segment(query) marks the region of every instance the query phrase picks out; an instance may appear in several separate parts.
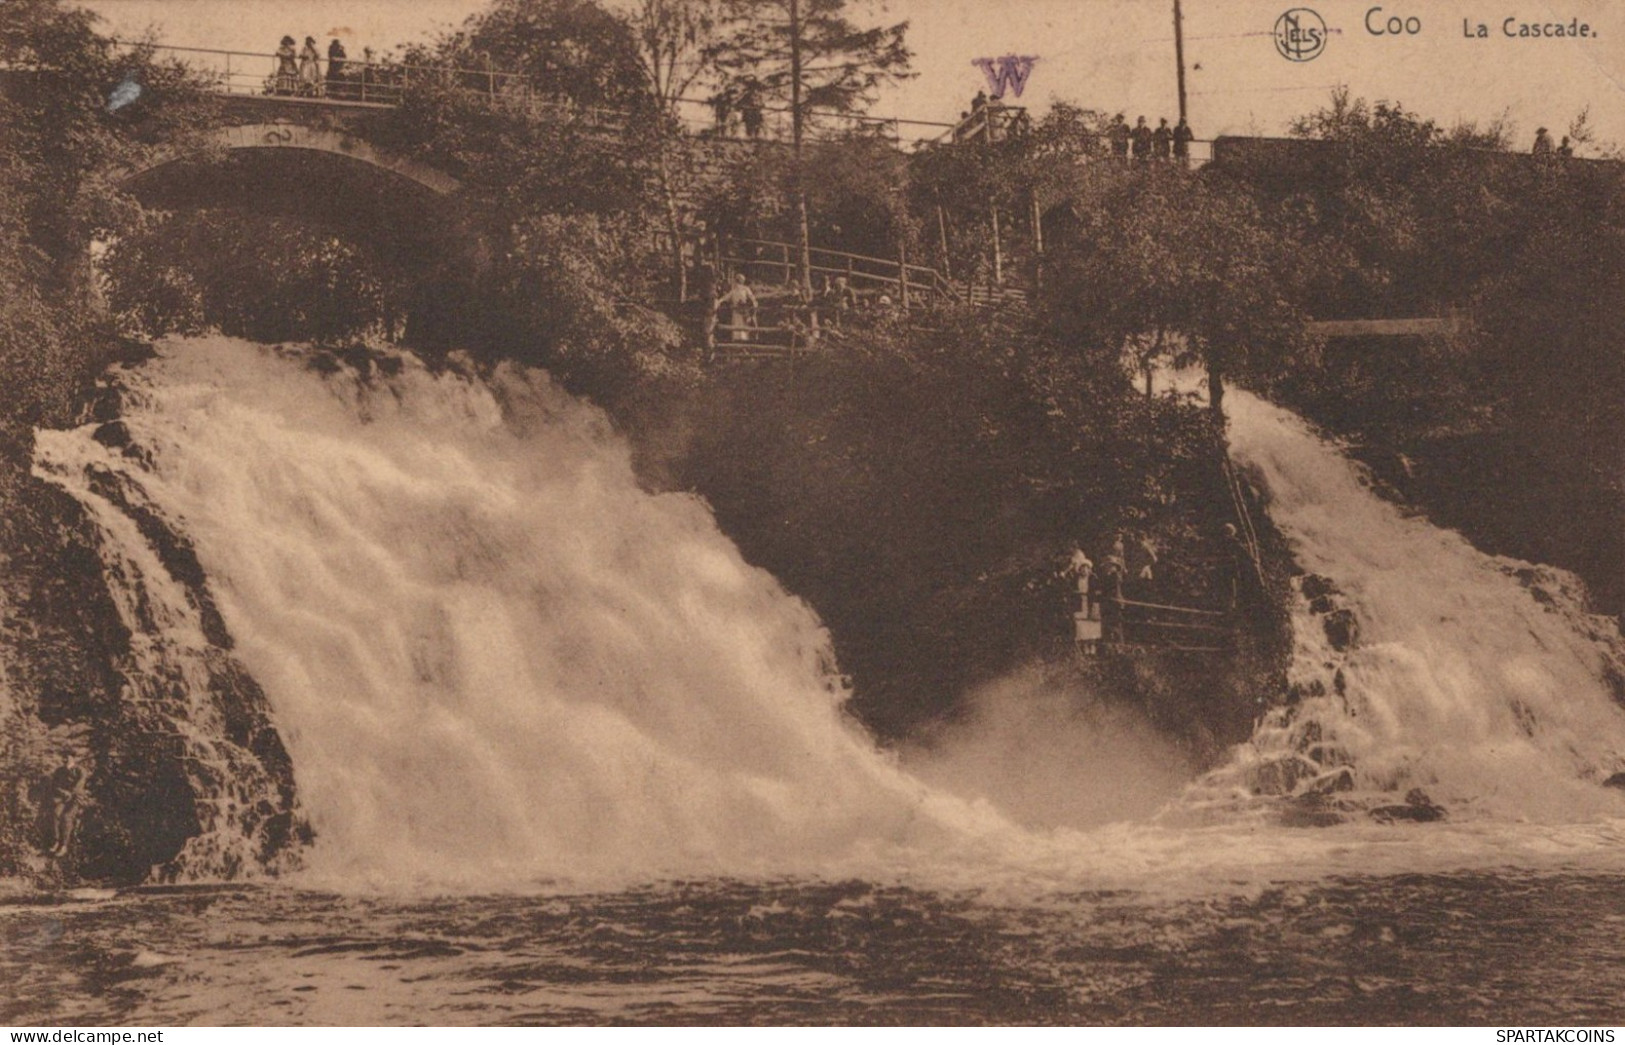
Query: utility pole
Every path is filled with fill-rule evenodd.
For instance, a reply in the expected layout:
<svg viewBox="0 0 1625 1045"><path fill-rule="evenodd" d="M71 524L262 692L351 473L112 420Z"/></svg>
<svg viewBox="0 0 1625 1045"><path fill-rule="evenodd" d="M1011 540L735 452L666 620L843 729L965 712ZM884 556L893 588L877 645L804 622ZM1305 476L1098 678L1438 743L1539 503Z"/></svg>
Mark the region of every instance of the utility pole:
<svg viewBox="0 0 1625 1045"><path fill-rule="evenodd" d="M811 296L810 232L802 159L804 126L802 100L802 25L800 17L800 0L789 0L791 77L792 132L795 167L795 180L798 247L799 256L797 278L803 293L809 301Z"/></svg>
<svg viewBox="0 0 1625 1045"><path fill-rule="evenodd" d="M1176 52L1179 120L1183 122L1187 121L1187 102L1181 4L1180 0L1173 0L1173 12Z"/></svg>

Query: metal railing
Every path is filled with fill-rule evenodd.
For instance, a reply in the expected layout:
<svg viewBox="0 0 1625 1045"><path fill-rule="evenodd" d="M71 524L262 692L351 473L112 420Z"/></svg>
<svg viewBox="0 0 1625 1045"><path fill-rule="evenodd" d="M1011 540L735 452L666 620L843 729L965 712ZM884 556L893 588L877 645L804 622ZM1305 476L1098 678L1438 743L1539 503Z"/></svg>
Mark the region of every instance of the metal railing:
<svg viewBox="0 0 1625 1045"><path fill-rule="evenodd" d="M410 89L428 87L453 90L480 97L494 106L529 113L551 113L587 119L613 130L624 126L628 113L618 109L583 105L536 90L522 74L483 67L409 63L367 57L330 60L324 57L304 61L310 71L302 75L300 59L277 54L118 41L121 45L153 54L172 57L211 78L216 91L229 95L338 106L390 107L400 105Z"/></svg>
<svg viewBox="0 0 1625 1045"><path fill-rule="evenodd" d="M411 88L425 86L469 92L489 100L493 105L525 112L580 115L611 128L623 126L631 113L623 108L578 105L568 99L536 90L523 74L483 65L415 64L364 55L334 62L321 55L305 63L312 71L302 76L298 55L290 61L277 54L115 40L120 46L173 58L213 78L216 89L225 94L339 105L398 106ZM685 129L697 135L743 142L788 143L792 137L791 109L765 104L755 110L760 120L749 121L754 133L747 133L743 109L736 105L720 112L713 99L685 97L673 101L674 114ZM812 141L864 131L898 143L931 140L951 124L814 109L807 112L806 135Z"/></svg>

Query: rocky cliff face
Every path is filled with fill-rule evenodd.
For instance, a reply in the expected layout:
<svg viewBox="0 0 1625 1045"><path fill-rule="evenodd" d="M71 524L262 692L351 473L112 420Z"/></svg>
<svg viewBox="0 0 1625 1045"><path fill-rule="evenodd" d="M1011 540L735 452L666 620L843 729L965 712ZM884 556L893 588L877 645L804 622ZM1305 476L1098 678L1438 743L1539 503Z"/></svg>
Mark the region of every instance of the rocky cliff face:
<svg viewBox="0 0 1625 1045"><path fill-rule="evenodd" d="M41 480L11 464L0 481L0 747L0 871L54 884L84 881L119 883L192 876L228 877L287 865L308 833L297 809L291 762L270 719L264 694L231 655L231 642L189 545L132 490L105 471ZM50 774L71 754L86 771L79 821L64 855L51 856L53 795ZM116 424L97 432L104 442L121 438Z"/></svg>

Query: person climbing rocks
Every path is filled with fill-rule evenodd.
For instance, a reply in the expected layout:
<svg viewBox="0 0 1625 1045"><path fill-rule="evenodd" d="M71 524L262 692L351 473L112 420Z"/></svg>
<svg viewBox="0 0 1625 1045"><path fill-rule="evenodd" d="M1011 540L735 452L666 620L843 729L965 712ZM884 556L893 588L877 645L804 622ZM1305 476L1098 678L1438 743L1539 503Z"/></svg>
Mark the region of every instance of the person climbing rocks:
<svg viewBox="0 0 1625 1045"><path fill-rule="evenodd" d="M47 855L60 858L65 855L73 839L84 800L85 771L71 752L64 756L62 764L53 771L48 780L49 828Z"/></svg>

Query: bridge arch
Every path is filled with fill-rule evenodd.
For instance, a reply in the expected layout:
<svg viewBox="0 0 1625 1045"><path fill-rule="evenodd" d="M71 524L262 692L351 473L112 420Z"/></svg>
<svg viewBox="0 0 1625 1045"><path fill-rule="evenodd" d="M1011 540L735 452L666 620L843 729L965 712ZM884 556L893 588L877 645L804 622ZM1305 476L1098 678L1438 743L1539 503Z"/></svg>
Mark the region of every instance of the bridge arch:
<svg viewBox="0 0 1625 1045"><path fill-rule="evenodd" d="M233 125L214 129L199 148L161 150L141 166L123 173L121 182L138 183L163 167L193 159L212 150L223 149L229 151L258 149L291 150L328 154L352 162L364 164L406 180L437 196L451 196L462 188L458 180L423 163L379 150L363 137L324 127L313 127L291 122L276 122Z"/></svg>

